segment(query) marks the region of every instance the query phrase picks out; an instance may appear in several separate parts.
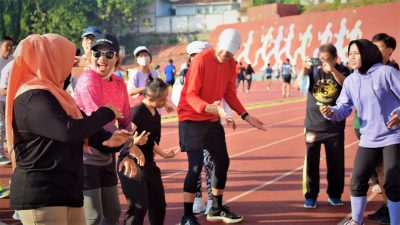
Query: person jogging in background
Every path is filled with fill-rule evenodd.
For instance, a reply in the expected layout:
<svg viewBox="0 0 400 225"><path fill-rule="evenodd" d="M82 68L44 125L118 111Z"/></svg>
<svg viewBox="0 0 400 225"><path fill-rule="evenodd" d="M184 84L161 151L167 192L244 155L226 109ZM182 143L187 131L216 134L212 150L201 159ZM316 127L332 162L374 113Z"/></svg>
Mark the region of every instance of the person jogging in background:
<svg viewBox="0 0 400 225"><path fill-rule="evenodd" d="M222 221L229 223L237 223L242 221L243 217L235 214L228 208L222 205L223 195L225 187L229 162L229 158L225 141L225 135L224 130L219 120L219 114L218 105L223 97L230 107L240 115L247 122L251 125L261 130L265 130L261 121L250 115L246 111L236 96L236 75L235 71L236 63L233 56L239 49L241 41L241 37L238 31L234 29L225 29L220 35L216 47L203 51L194 57L189 69L182 92L178 107L180 148L187 153L188 159L188 171L184 183L184 214L181 220L181 225L198 225L199 223L193 213L193 207L198 179L200 175L203 162L203 149L207 149L214 161L215 167L213 171L212 185L213 205L206 219L213 222Z"/></svg>
<svg viewBox="0 0 400 225"><path fill-rule="evenodd" d="M360 119L361 135L358 149L354 161L354 167L352 173L350 185L351 193L351 197L352 219L344 223L347 225L359 225L364 224L363 216L367 202L367 194L369 187L368 181L379 163L383 160L384 176L384 190L388 200L388 205L391 225L400 225L400 181L399 177L400 171L400 85L400 72L393 67L382 64L383 58L378 48L371 41L364 39L350 41L348 50L349 60L349 67L355 70L345 81L340 95L334 107L324 106L319 111L332 121L340 121L349 116L352 112L354 106Z"/></svg>
<svg viewBox="0 0 400 225"><path fill-rule="evenodd" d="M169 64L164 68L165 80L168 85L173 86L173 85L175 81L176 68L173 63L173 61L174 60L170 59L168 61Z"/></svg>

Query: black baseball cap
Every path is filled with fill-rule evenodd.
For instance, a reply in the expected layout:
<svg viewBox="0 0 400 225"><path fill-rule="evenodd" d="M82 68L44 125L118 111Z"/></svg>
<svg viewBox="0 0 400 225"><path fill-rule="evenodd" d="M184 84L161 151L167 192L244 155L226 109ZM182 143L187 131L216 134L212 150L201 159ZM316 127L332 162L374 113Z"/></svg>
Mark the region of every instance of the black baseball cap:
<svg viewBox="0 0 400 225"><path fill-rule="evenodd" d="M99 34L94 38L91 49L93 50L94 49L98 46L103 45L109 48L113 51L118 53L120 49L119 46L119 44L117 40L113 35L107 34Z"/></svg>

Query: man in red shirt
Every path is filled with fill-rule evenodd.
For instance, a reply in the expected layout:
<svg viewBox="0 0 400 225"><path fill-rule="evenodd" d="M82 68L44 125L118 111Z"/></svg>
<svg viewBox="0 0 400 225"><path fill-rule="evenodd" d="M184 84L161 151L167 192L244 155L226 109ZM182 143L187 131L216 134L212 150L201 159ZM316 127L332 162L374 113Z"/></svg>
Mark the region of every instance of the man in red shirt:
<svg viewBox="0 0 400 225"><path fill-rule="evenodd" d="M224 130L220 122L219 115L218 104L223 97L230 107L240 115L246 121L251 125L261 130L265 130L262 122L248 114L236 96L236 63L233 56L240 47L241 39L240 34L235 29L225 29L220 35L216 47L204 51L198 54L193 58L188 71L178 107L180 145L182 150L187 152L189 165L184 184L184 215L181 221L181 225L198 225L197 220L192 211L198 178L201 172L203 161L203 149L209 150L210 154L214 161L215 165L214 173L212 179L213 206L206 219L211 222L215 222L222 221L228 223L237 223L242 221L244 218L233 213L226 207L222 206L222 201L229 164L229 158L225 141L225 135Z"/></svg>

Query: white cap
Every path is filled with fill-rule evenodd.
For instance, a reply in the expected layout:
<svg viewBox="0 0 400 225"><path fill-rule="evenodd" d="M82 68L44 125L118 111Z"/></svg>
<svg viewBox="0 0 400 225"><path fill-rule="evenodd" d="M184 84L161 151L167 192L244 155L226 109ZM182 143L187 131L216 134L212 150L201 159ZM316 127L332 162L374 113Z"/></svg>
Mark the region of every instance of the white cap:
<svg viewBox="0 0 400 225"><path fill-rule="evenodd" d="M134 56L137 57L138 53L142 51L146 51L151 57L151 54L149 50L144 46L138 46L134 51Z"/></svg>
<svg viewBox="0 0 400 225"><path fill-rule="evenodd" d="M235 55L238 50L239 50L241 42L241 38L240 34L237 30L230 28L223 30L218 39L217 48L227 51L234 55Z"/></svg>
<svg viewBox="0 0 400 225"><path fill-rule="evenodd" d="M202 51L211 47L211 46L208 42L202 41L194 41L188 44L186 49L188 54L189 55L202 52Z"/></svg>

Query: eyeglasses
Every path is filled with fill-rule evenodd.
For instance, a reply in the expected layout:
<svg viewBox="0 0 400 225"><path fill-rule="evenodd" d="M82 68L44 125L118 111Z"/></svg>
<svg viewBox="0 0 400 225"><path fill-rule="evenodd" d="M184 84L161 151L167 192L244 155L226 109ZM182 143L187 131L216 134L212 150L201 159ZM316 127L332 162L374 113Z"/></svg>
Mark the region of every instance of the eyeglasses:
<svg viewBox="0 0 400 225"><path fill-rule="evenodd" d="M109 51L104 51L96 50L92 50L92 53L93 57L98 58L102 57L100 56L104 56L108 59L113 59L115 57L116 53L117 52Z"/></svg>

